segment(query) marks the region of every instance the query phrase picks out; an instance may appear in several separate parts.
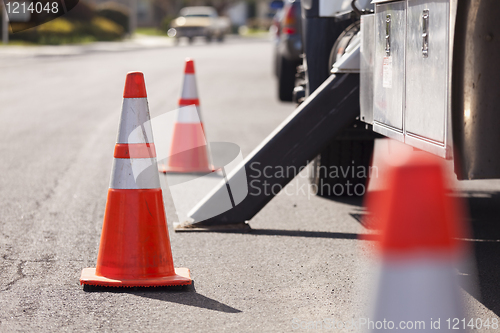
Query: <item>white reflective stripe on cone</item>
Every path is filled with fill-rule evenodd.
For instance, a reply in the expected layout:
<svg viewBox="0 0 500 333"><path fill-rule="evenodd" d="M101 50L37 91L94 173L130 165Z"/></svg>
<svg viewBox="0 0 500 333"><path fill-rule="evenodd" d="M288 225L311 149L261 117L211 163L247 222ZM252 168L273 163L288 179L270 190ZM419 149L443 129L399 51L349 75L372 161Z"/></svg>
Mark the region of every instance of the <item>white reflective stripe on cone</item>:
<svg viewBox="0 0 500 333"><path fill-rule="evenodd" d="M185 74L183 84L183 86L181 94L181 98L184 99L197 99L198 97L195 75L193 74Z"/></svg>
<svg viewBox="0 0 500 333"><path fill-rule="evenodd" d="M412 329L419 332L434 332L430 326L431 317L433 321L441 319L441 330L447 330L447 318L464 318L460 290L457 276L452 262L447 258L406 258L406 262L400 261L396 262L387 260L382 263L379 279L373 322L382 321L392 321L398 329L400 322L410 323L421 326ZM376 329L371 326L367 328L372 332L388 332L393 330ZM426 324L424 328L422 322Z"/></svg>
<svg viewBox="0 0 500 333"><path fill-rule="evenodd" d="M152 131L150 121L147 98L124 98L123 100L122 111L117 140L117 143L127 143L131 144L140 143L152 143L153 141Z"/></svg>
<svg viewBox="0 0 500 333"><path fill-rule="evenodd" d="M199 116L198 109L195 105L191 105L183 107L182 107L178 109L178 117L177 122L179 123L196 124L200 124L201 120Z"/></svg>
<svg viewBox="0 0 500 333"><path fill-rule="evenodd" d="M160 188L160 183L156 158L144 158L130 159L114 158L111 176L110 185L109 187L113 189L153 189Z"/></svg>

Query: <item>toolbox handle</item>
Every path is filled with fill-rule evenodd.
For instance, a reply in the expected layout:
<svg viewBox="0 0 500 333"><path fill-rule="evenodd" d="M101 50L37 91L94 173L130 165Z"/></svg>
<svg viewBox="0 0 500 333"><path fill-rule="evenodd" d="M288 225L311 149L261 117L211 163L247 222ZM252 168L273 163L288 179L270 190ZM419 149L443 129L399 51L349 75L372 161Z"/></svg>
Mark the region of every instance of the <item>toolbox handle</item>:
<svg viewBox="0 0 500 333"><path fill-rule="evenodd" d="M429 27L429 10L427 9L423 11L422 18L422 36L423 40L422 49L422 55L425 59L426 58L428 57L429 37L429 31L428 33Z"/></svg>
<svg viewBox="0 0 500 333"><path fill-rule="evenodd" d="M386 43L385 50L386 56L390 56L390 51L391 47L390 40L391 22L391 14L387 14L386 19L386 33L385 37Z"/></svg>

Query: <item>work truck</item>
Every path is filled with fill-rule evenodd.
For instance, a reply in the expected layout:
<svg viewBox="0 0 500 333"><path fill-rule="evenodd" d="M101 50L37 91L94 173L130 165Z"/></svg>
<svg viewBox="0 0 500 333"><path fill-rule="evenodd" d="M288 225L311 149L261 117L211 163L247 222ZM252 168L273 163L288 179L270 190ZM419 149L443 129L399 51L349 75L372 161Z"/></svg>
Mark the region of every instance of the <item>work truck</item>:
<svg viewBox="0 0 500 333"><path fill-rule="evenodd" d="M248 227L247 223L277 194L263 191L245 192L245 186L237 186L243 178L252 181L252 187L282 188L297 175L292 173L282 177L267 177L263 170L281 168L300 170L312 161L311 180L322 196L322 188L330 189L337 184L357 184L367 182L366 174L349 173L342 177L333 177L326 171L331 167L368 166L376 138L387 137L454 162L456 175L459 180L500 178L500 92L500 25L497 21L500 16L500 0L302 0L303 65L297 67L295 99L299 104L296 110L236 168L227 173L224 181L189 213L190 220L179 226L179 230ZM222 193L229 190L233 200L231 209L220 210Z"/></svg>
<svg viewBox="0 0 500 333"><path fill-rule="evenodd" d="M359 96L358 133L366 131L382 135L455 162L455 171L459 179L484 179L500 177L500 130L499 90L500 76L500 25L496 22L500 9L500 2L492 0L311 0L302 2L302 12L304 19L306 94L310 94L331 75L360 73ZM334 140L317 158L317 165L340 154L338 140ZM358 145L342 143L351 149L351 156L361 156L360 150L372 145L353 139ZM316 181L324 175L317 174Z"/></svg>

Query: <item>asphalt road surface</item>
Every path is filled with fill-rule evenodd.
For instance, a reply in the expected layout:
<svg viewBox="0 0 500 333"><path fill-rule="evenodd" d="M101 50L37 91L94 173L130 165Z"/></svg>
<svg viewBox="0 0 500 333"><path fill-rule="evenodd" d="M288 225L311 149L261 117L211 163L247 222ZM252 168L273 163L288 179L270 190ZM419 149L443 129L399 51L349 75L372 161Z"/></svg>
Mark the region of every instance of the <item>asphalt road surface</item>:
<svg viewBox="0 0 500 333"><path fill-rule="evenodd" d="M180 94L184 57L195 58L204 125L210 140L238 143L245 157L293 110L293 105L278 102L271 68L272 46L268 40L234 40L221 44L169 47L119 52L95 52L68 56L22 57L3 57L0 64L0 173L0 331L41 332L71 331L164 332L288 332L314 321L329 319L348 321L369 316L370 291L367 282L373 279L373 268L369 264L374 243L357 237L372 232L359 223L363 210L360 199L331 200L315 197L300 189L308 179L299 177L291 183L290 195L279 195L251 221L253 233L174 233L171 226L181 213L166 188L165 201L175 267L189 267L195 286L185 289L106 289L86 293L78 283L82 268L95 267L121 105L125 73L138 69L145 74L150 110L153 117L174 109ZM461 194L468 198L474 234L470 243L476 251L477 270L480 277L478 291L462 290L468 318L497 319L500 312L500 224L500 181L476 181L461 184ZM462 281L472 280L473 270L459 272Z"/></svg>

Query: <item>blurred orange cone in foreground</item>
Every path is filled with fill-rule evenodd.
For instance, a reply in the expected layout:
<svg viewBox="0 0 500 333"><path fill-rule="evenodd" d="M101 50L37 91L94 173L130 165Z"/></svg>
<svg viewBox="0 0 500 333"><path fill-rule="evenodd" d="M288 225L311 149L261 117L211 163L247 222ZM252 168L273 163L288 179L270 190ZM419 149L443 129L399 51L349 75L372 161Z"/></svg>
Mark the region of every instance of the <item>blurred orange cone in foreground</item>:
<svg viewBox="0 0 500 333"><path fill-rule="evenodd" d="M156 154L153 141L143 73L137 72L127 73L122 111L117 141L114 153L114 159L96 267L83 269L80 280L81 284L90 285L123 287L140 286L167 286L192 284L188 268L174 268L156 160Z"/></svg>
<svg viewBox="0 0 500 333"><path fill-rule="evenodd" d="M458 199L452 196L445 177L443 161L432 155L421 152L412 152L387 166L387 181L377 200L368 200L368 208L375 218L381 231L379 246L381 261L380 273L377 287L374 317L367 320L365 328L371 331L388 332L397 329L412 329L421 332L431 332L449 329L449 318L464 318L456 267L465 257L466 252L465 245L457 238L463 238L466 233L464 219ZM460 329L466 329L460 322Z"/></svg>
<svg viewBox="0 0 500 333"><path fill-rule="evenodd" d="M199 101L195 77L194 62L190 58L186 59L184 80L181 97L179 103L178 119L174 127L172 144L167 165L160 165L159 171L166 173L206 173L214 171L210 165L207 148L207 143L202 122L199 114ZM187 107L192 105L196 107Z"/></svg>

